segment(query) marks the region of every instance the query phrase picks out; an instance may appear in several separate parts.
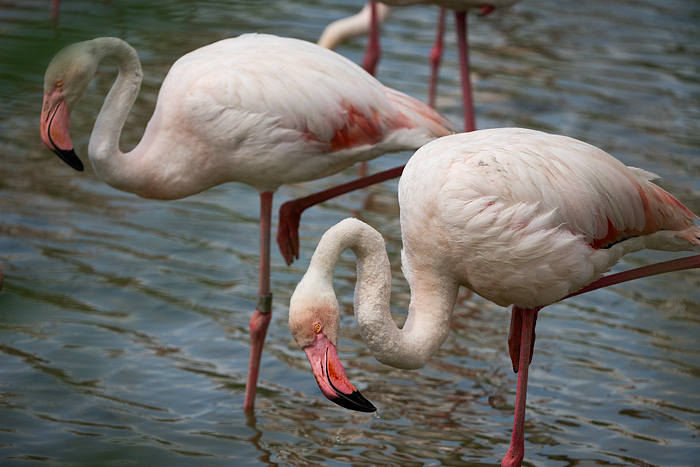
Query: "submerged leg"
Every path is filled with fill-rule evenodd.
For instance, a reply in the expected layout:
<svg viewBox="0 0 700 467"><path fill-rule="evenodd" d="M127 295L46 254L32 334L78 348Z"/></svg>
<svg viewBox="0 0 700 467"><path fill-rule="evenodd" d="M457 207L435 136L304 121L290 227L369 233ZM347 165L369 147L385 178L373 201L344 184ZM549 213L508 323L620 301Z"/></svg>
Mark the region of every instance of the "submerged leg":
<svg viewBox="0 0 700 467"><path fill-rule="evenodd" d="M271 216L273 194L269 192L260 193L261 208L260 223L261 239L260 237L259 282L258 302L254 313L250 321L251 352L250 357L244 405L244 410L249 411L254 408L258 377L264 342L271 317L271 309L272 295L270 291L270 270Z"/></svg>
<svg viewBox="0 0 700 467"><path fill-rule="evenodd" d="M537 311L533 309L521 309L515 306L513 311L521 315L522 326L521 327L519 361L517 389L516 392L516 400L512 438L510 447L506 455L501 462L501 467L518 467L522 465L522 461L524 457L524 424L526 403L528 376L530 356L532 351L532 337L534 330L534 317Z"/></svg>

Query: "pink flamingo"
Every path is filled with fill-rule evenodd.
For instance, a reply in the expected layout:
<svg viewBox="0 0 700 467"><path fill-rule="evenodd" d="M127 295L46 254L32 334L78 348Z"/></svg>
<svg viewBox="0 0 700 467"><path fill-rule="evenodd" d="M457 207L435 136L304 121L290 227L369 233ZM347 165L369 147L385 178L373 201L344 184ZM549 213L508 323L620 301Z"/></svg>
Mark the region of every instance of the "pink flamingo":
<svg viewBox="0 0 700 467"><path fill-rule="evenodd" d="M127 154L119 150L119 138L129 112L139 92L142 73L136 50L118 38L100 38L71 45L57 54L46 71L40 135L47 146L74 169L83 170L83 164L76 155L69 135L70 115L104 58L116 60L120 72L97 118L88 146L88 154L97 177L114 187L149 199L180 199L232 180L245 183L259 190L261 203L261 224L259 298L251 323L251 354L244 408L253 409L261 353L271 313L270 272L270 230L273 193L283 184L313 180L339 172L359 161L371 159L384 153L411 149L452 131L450 124L432 108L402 93L386 87L355 64L336 53L307 42L268 35L250 34L223 40L194 51L177 60L163 82L152 117L139 144Z"/></svg>
<svg viewBox="0 0 700 467"><path fill-rule="evenodd" d="M440 7L436 39L430 54L431 72L428 95L428 104L434 107L436 96L438 70L442 55L445 14L445 9L454 10L459 51L464 119L464 131L472 131L476 129L470 74L468 40L466 13L469 9L478 8L482 16L487 15L497 8L507 8L520 0L382 0L378 3L374 0L369 0L358 14L333 22L326 27L318 43L330 49L351 38L368 33L367 51L363 60L363 67L373 75L380 57L379 26L390 12L389 6L406 6L422 4L433 4Z"/></svg>
<svg viewBox="0 0 700 467"><path fill-rule="evenodd" d="M623 255L646 248L669 251L700 251L700 228L695 223L697 217L668 193L649 181L654 175L639 169L627 167L603 151L573 138L513 128L476 131L443 137L420 148L407 164L399 185L403 270L412 292L406 323L400 330L391 317L389 306L391 271L383 239L374 229L355 219L346 219L325 233L290 301L289 323L293 338L306 353L321 391L329 400L351 409L368 412L376 410L348 380L336 350L340 314L332 282L335 265L341 252L350 248L357 257L357 283L355 291L355 314L363 339L378 362L409 370L422 367L447 338L459 285L501 306L513 305L509 347L514 367L519 371L512 443L501 465L520 466L524 456L523 429L528 369L531 357L536 315L540 308L578 293L649 275L700 266L700 254L610 276L602 277Z"/></svg>

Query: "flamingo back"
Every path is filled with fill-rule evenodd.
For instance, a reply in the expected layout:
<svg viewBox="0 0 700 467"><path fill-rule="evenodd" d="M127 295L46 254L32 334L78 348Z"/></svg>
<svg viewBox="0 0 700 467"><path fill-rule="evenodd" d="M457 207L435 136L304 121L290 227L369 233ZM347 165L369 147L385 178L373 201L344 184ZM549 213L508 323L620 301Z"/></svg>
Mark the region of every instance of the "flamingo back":
<svg viewBox="0 0 700 467"><path fill-rule="evenodd" d="M315 179L335 173L361 160L368 160L387 152L414 149L437 137L451 133L455 128L434 109L410 97L386 87L351 61L333 52L305 41L262 34L247 34L233 39L228 39L203 47L180 58L173 66L162 86L154 116L161 115L156 128L164 134L163 143L172 149L179 146L194 147L198 154L198 163L212 167L212 185L228 181L241 181L262 190L274 191L279 185Z"/></svg>
<svg viewBox="0 0 700 467"><path fill-rule="evenodd" d="M408 263L422 267L449 268L465 286L497 304L530 307L551 303L597 279L626 253L648 247L673 250L700 248L700 228L695 224L696 216L669 194L649 181L654 175L642 170L628 167L598 148L574 139L530 130L510 128L479 131L442 138L421 148L408 163L399 185L402 231ZM425 246L426 229L435 246ZM429 248L430 255L411 253ZM654 242L647 242L647 237L654 237Z"/></svg>

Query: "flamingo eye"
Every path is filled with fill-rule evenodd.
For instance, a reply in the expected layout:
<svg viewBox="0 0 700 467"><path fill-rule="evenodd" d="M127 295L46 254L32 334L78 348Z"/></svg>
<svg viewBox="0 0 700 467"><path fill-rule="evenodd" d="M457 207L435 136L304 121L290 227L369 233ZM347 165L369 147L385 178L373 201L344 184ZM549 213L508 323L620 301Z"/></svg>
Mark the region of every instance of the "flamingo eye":
<svg viewBox="0 0 700 467"><path fill-rule="evenodd" d="M62 87L63 85L63 81L59 79L55 83L55 87L58 88Z"/></svg>
<svg viewBox="0 0 700 467"><path fill-rule="evenodd" d="M316 323L314 326L314 329L315 333L320 333L322 329L322 325L320 323Z"/></svg>

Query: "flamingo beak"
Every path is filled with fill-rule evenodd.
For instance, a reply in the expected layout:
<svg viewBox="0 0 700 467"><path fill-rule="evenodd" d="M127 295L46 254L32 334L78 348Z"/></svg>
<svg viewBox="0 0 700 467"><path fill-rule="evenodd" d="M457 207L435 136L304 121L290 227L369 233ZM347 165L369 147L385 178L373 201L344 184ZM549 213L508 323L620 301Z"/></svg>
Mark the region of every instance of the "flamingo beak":
<svg viewBox="0 0 700 467"><path fill-rule="evenodd" d="M70 128L70 112L60 90L56 89L45 93L40 124L40 129L41 137L44 143L65 162L71 167L78 171L83 171L84 167L81 161L75 153L69 132Z"/></svg>
<svg viewBox="0 0 700 467"><path fill-rule="evenodd" d="M344 368L337 354L336 348L323 333L318 333L314 342L304 349L312 367L318 386L327 399L345 408L362 412L376 412L375 406L361 395L359 391L348 381Z"/></svg>

